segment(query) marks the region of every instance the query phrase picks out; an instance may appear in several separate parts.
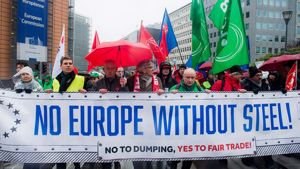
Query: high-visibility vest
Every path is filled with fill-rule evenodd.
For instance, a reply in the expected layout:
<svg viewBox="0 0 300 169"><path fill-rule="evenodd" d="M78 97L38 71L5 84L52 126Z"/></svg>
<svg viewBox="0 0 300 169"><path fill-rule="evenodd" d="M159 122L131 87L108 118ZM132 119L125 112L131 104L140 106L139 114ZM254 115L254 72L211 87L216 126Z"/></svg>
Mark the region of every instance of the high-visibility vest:
<svg viewBox="0 0 300 169"><path fill-rule="evenodd" d="M79 92L80 89L83 89L84 85L84 76L75 75L75 77L70 85L67 89L66 92ZM59 92L60 84L58 80L56 79L54 79L53 82L53 92Z"/></svg>

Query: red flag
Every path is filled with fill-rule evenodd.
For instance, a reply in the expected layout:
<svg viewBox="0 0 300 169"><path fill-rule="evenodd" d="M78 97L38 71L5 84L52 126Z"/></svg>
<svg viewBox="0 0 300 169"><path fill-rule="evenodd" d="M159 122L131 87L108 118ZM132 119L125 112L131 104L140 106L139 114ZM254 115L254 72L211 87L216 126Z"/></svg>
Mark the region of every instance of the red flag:
<svg viewBox="0 0 300 169"><path fill-rule="evenodd" d="M176 63L173 65L173 70L172 74L177 70Z"/></svg>
<svg viewBox="0 0 300 169"><path fill-rule="evenodd" d="M93 43L92 46L92 50L97 48L100 44L100 41L96 30L94 37Z"/></svg>
<svg viewBox="0 0 300 169"><path fill-rule="evenodd" d="M95 33L93 42L92 46L92 50L96 49L100 44L100 41L98 36L97 31ZM88 63L88 72L92 70L95 66L91 64L93 63L89 62Z"/></svg>
<svg viewBox="0 0 300 169"><path fill-rule="evenodd" d="M166 58L168 56L167 37L166 38L168 31L168 25L164 25L162 31L161 41L160 44L160 48L163 53L163 54Z"/></svg>
<svg viewBox="0 0 300 169"><path fill-rule="evenodd" d="M286 81L286 87L285 87L287 91L289 91L293 90L296 86L297 81L296 80L296 71L297 69L296 62L292 67L288 73Z"/></svg>
<svg viewBox="0 0 300 169"><path fill-rule="evenodd" d="M160 48L153 37L152 36L145 27L141 24L139 38L139 42L144 44L150 47L158 63L159 64L164 61L166 60L166 58L163 54Z"/></svg>

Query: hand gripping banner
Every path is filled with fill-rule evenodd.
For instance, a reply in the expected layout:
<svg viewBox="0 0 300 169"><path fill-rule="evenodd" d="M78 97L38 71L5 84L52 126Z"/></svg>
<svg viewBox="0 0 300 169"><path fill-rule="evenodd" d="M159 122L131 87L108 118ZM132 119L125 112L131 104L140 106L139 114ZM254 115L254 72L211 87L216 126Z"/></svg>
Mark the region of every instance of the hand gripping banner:
<svg viewBox="0 0 300 169"><path fill-rule="evenodd" d="M28 163L92 162L127 160L167 160L196 159L200 160L209 159L236 158L255 156L296 153L300 153L300 105L300 92L290 92L286 94L279 92L252 94L254 93L184 93L159 95L152 93L111 93L107 94L91 93L83 94L79 93L49 94L45 93L19 94L12 91L0 90L0 161Z"/></svg>

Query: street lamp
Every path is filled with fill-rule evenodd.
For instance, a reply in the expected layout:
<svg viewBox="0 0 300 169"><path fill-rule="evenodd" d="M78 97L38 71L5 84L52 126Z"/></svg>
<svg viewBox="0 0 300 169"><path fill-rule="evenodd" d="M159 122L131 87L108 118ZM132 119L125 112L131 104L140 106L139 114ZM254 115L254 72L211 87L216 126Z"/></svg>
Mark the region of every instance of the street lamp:
<svg viewBox="0 0 300 169"><path fill-rule="evenodd" d="M286 36L285 43L285 51L287 51L287 38L288 40L287 36L288 24L290 19L291 19L293 12L294 11L283 11L282 13L286 26L286 34L285 38Z"/></svg>

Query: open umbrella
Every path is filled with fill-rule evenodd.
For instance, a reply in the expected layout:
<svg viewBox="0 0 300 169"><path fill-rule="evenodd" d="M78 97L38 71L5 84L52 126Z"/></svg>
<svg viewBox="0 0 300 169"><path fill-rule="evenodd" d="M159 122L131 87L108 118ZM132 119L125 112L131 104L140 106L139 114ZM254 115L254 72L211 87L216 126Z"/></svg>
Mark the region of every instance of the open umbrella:
<svg viewBox="0 0 300 169"><path fill-rule="evenodd" d="M103 66L106 61L111 60L115 62L118 67L136 66L138 63L144 60L148 60L152 59L152 53L150 48L141 43L134 43L124 40L119 40L117 41L109 42L105 42L101 43L98 47L88 54L85 58L88 62L92 63L93 66Z"/></svg>
<svg viewBox="0 0 300 169"><path fill-rule="evenodd" d="M212 63L210 62L206 62L202 64L199 68L199 69L203 69L208 70L212 68Z"/></svg>
<svg viewBox="0 0 300 169"><path fill-rule="evenodd" d="M285 63L290 62L288 61L293 61L300 60L300 54L296 54L294 55L284 55L276 57L273 57L263 63L261 67L258 68L262 70L265 71L281 71Z"/></svg>

